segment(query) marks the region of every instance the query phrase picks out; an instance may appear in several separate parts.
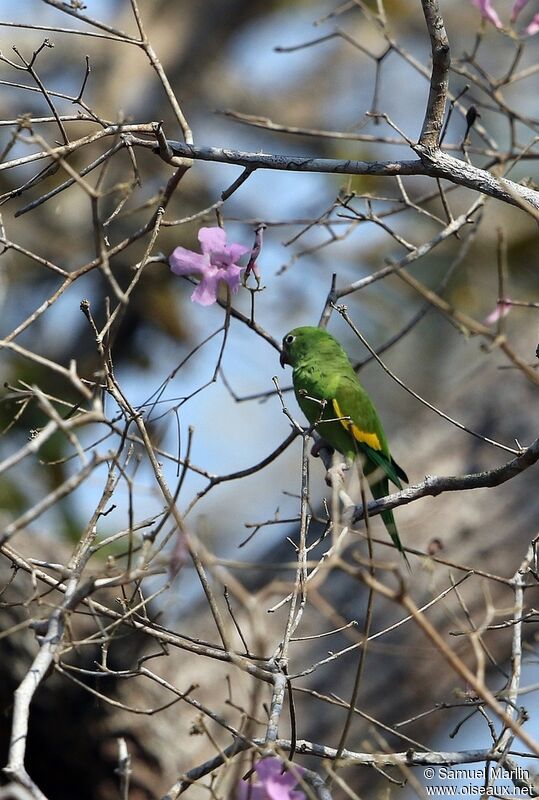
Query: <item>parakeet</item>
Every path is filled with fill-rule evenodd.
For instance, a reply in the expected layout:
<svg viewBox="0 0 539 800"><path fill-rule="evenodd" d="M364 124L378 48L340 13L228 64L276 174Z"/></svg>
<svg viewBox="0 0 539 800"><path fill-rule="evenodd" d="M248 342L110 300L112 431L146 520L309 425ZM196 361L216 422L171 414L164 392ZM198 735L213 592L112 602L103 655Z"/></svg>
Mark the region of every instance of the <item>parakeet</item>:
<svg viewBox="0 0 539 800"><path fill-rule="evenodd" d="M407 475L391 456L383 428L371 399L361 384L344 349L332 335L319 328L306 326L293 329L284 336L280 361L282 368L288 363L293 369L293 383L298 404L311 424L316 424L316 430L322 438L351 461L361 456L365 477L372 476L371 491L375 499L387 496L389 480L402 490L401 480L408 482ZM397 531L392 509L380 513L393 542L404 556L404 551ZM316 401L325 401L325 405Z"/></svg>

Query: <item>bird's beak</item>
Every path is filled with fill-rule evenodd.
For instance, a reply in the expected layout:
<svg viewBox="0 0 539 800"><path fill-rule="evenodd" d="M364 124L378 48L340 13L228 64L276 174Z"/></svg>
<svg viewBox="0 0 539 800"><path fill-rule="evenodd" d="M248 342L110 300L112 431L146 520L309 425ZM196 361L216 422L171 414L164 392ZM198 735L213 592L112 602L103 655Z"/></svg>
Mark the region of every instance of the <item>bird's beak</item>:
<svg viewBox="0 0 539 800"><path fill-rule="evenodd" d="M280 364L283 369L287 363L288 364L290 363L288 360L286 352L284 350L281 352L280 359Z"/></svg>

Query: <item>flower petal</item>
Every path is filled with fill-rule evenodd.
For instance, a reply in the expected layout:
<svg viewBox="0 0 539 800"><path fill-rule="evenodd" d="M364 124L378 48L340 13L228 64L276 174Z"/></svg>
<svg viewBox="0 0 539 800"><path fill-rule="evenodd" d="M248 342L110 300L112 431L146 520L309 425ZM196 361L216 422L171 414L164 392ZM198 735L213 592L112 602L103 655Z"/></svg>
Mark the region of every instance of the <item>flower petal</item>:
<svg viewBox="0 0 539 800"><path fill-rule="evenodd" d="M303 792L293 789L297 784L297 780L290 772L286 772L278 776L274 776L270 778L263 784L267 794L268 800L305 800L305 796Z"/></svg>
<svg viewBox="0 0 539 800"><path fill-rule="evenodd" d="M250 248L237 243L231 243L226 247L227 252L231 259L232 263L234 263L242 256L246 253L250 251Z"/></svg>
<svg viewBox="0 0 539 800"><path fill-rule="evenodd" d="M198 239L201 245L202 252L205 254L217 250L224 250L226 247L227 238L224 230L217 226L212 227L201 227L198 233Z"/></svg>
<svg viewBox="0 0 539 800"><path fill-rule="evenodd" d="M490 0L472 0L472 3L480 10L481 16L489 21L497 28L501 29L503 26L501 21Z"/></svg>
<svg viewBox="0 0 539 800"><path fill-rule="evenodd" d="M530 36L534 35L539 32L539 14L536 14L528 25L525 29L525 34Z"/></svg>
<svg viewBox="0 0 539 800"><path fill-rule="evenodd" d="M209 256L210 262L213 267L220 269L226 269L233 263L233 259L229 252L228 246L222 249L215 249L210 251Z"/></svg>
<svg viewBox="0 0 539 800"><path fill-rule="evenodd" d="M501 301L496 304L495 309L489 313L485 319L484 318L483 324L488 325L492 325L505 317L511 311L512 307L511 303Z"/></svg>
<svg viewBox="0 0 539 800"><path fill-rule="evenodd" d="M255 769L257 774L261 781L264 782L274 776L281 774L282 766L282 762L277 757L267 757L257 762Z"/></svg>
<svg viewBox="0 0 539 800"><path fill-rule="evenodd" d="M241 271L245 268L232 264L226 270L220 270L218 277L222 280L227 283L230 289L233 293L237 293L241 283Z"/></svg>
<svg viewBox="0 0 539 800"><path fill-rule="evenodd" d="M293 791L298 782L297 776L288 771L282 772L283 765L279 758L267 758L259 761L255 768L261 783L265 790L268 800L305 800L305 796L302 791ZM303 769L300 767L296 767L297 773L302 773Z"/></svg>
<svg viewBox="0 0 539 800"><path fill-rule="evenodd" d="M513 6L511 16L511 21L513 24L516 20L520 12L527 4L530 0L516 0Z"/></svg>
<svg viewBox="0 0 539 800"><path fill-rule="evenodd" d="M210 274L205 274L191 296L191 300L203 306L209 306L216 302L217 299L218 285L220 278L219 272L216 271Z"/></svg>
<svg viewBox="0 0 539 800"><path fill-rule="evenodd" d="M175 248L169 258L169 262L171 271L178 275L188 275L194 273L199 273L204 274L209 267L209 261L208 257L179 246Z"/></svg>

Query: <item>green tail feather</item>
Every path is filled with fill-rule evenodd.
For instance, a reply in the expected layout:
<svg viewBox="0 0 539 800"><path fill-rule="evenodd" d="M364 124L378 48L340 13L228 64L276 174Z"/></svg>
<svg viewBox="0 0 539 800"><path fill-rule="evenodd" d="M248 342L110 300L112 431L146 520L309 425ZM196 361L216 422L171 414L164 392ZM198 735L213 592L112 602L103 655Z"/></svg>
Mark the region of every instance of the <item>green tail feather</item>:
<svg viewBox="0 0 539 800"><path fill-rule="evenodd" d="M389 457L382 452L373 449L366 444L361 447L367 458L367 462L364 468L366 475L370 474L377 467L384 472L387 476L398 489L402 489L401 478L407 482L408 480L405 472ZM385 495L380 494L380 497L387 495L388 491L387 479L385 482Z"/></svg>
<svg viewBox="0 0 539 800"><path fill-rule="evenodd" d="M402 555L410 571L411 567L401 542L394 519L393 510L386 510L381 512L381 517L392 540L399 551ZM378 499L388 496L389 488L388 479L385 478L370 486L373 498Z"/></svg>
<svg viewBox="0 0 539 800"><path fill-rule="evenodd" d="M375 478L372 473L383 471L384 476L370 485L371 493L376 500L389 495L389 479L398 489L402 489L401 479L407 482L408 478L403 470L391 457L387 457L384 453L378 452L369 447L363 447L366 457L363 467L366 478L370 475ZM381 512L381 517L392 540L404 559L411 572L411 568L399 536L392 509Z"/></svg>

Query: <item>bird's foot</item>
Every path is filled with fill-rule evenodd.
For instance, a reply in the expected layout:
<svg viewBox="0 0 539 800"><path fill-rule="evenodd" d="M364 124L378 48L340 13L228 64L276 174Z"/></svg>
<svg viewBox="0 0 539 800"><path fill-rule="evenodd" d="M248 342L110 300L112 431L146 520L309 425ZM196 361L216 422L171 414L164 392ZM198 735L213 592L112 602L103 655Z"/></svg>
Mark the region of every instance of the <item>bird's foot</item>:
<svg viewBox="0 0 539 800"><path fill-rule="evenodd" d="M335 462L327 469L325 479L327 485L339 491L344 487L345 481L345 474L349 469L347 462Z"/></svg>

